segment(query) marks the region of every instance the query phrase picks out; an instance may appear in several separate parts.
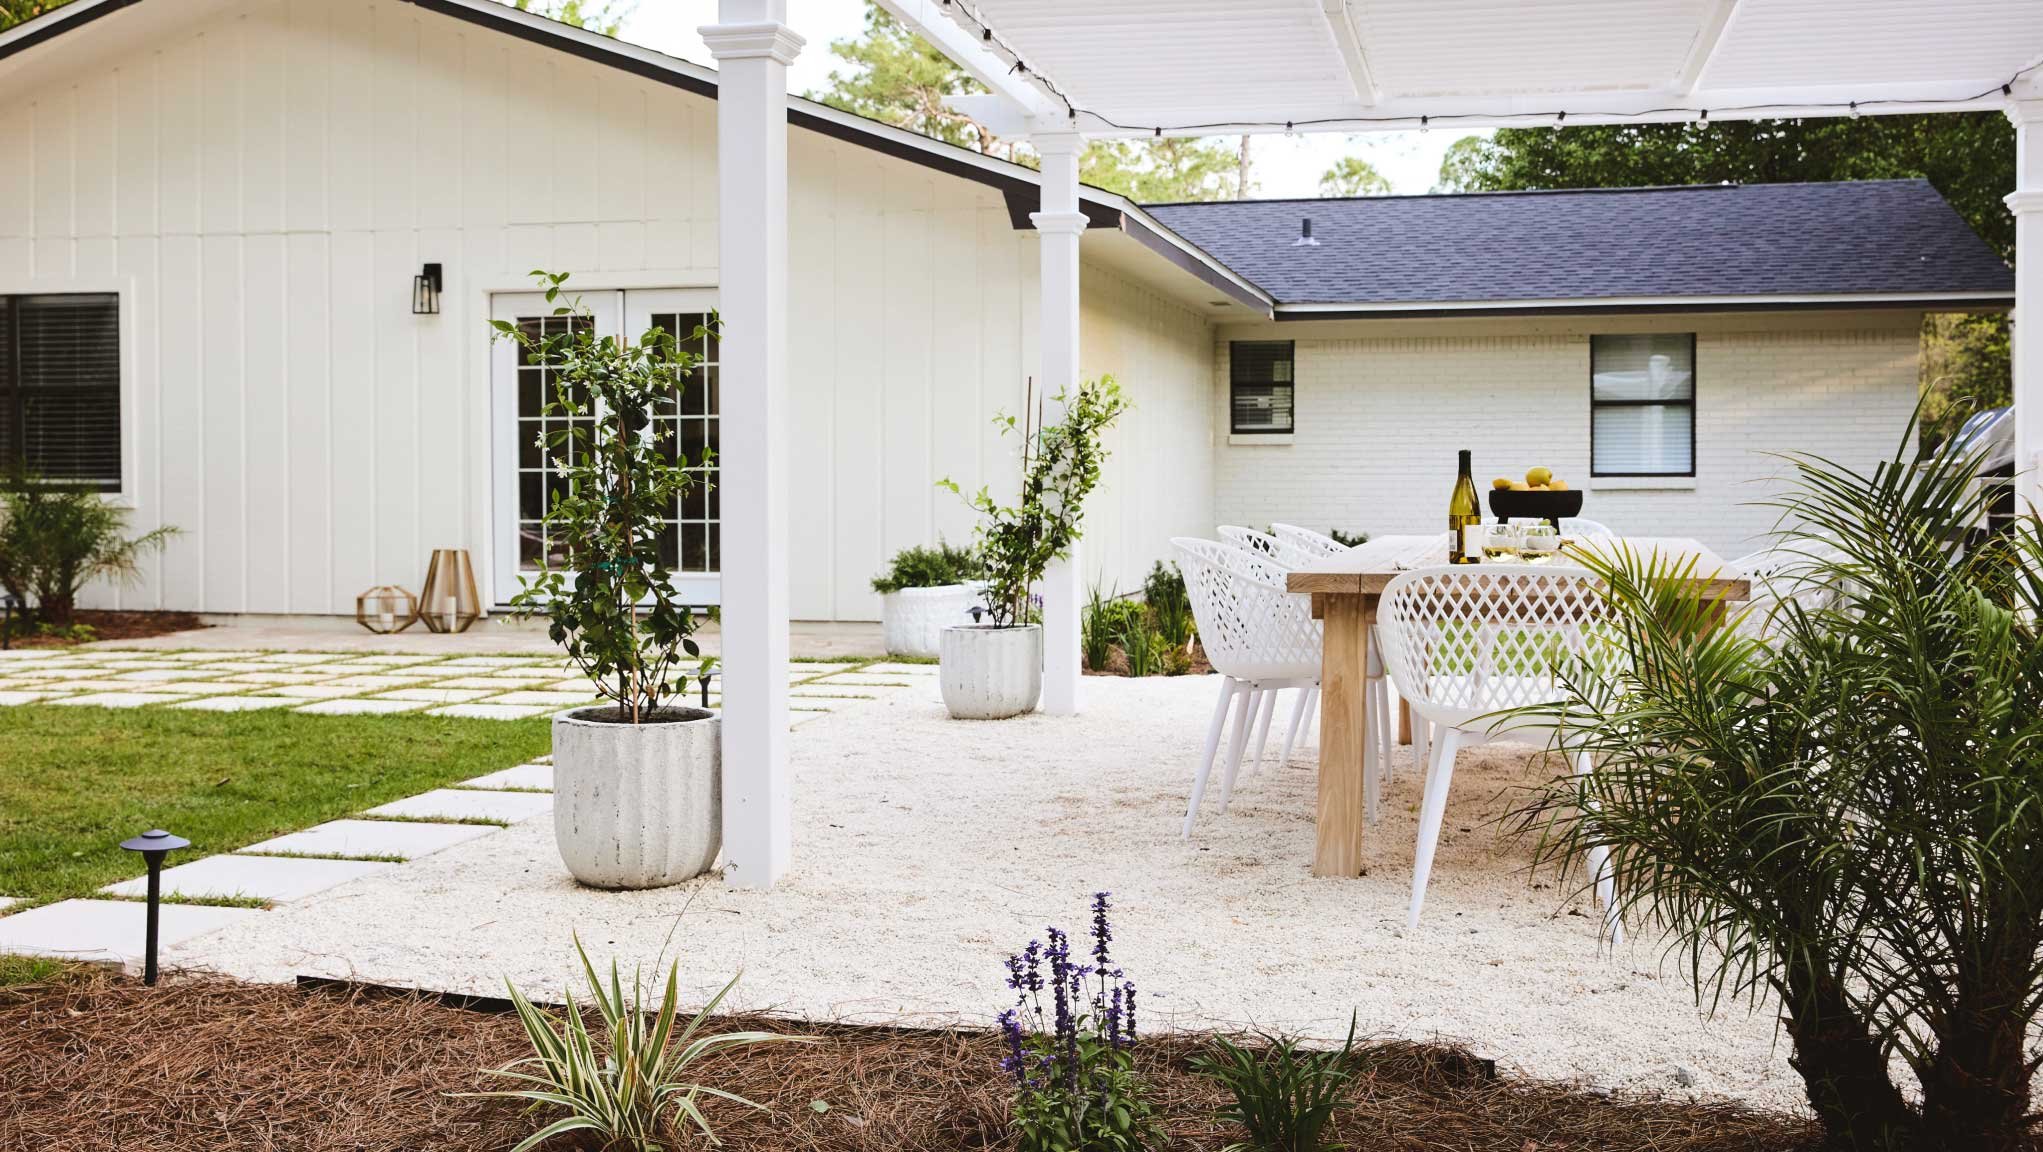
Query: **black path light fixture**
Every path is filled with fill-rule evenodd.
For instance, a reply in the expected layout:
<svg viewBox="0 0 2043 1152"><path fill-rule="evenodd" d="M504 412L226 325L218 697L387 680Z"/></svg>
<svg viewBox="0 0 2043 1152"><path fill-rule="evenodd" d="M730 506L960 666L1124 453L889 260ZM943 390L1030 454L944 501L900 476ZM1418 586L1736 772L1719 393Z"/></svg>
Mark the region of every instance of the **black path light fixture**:
<svg viewBox="0 0 2043 1152"><path fill-rule="evenodd" d="M144 984L151 986L157 984L161 869L168 852L190 847L189 841L160 829L153 829L119 844L122 849L143 854L147 869L147 901L144 965Z"/></svg>
<svg viewBox="0 0 2043 1152"><path fill-rule="evenodd" d="M25 615L25 608L20 599L11 593L0 593L0 650L11 648L12 635L17 611Z"/></svg>
<svg viewBox="0 0 2043 1152"><path fill-rule="evenodd" d="M444 284L442 263L424 263L421 273L413 278L412 311L414 315L436 315L440 313L440 299Z"/></svg>

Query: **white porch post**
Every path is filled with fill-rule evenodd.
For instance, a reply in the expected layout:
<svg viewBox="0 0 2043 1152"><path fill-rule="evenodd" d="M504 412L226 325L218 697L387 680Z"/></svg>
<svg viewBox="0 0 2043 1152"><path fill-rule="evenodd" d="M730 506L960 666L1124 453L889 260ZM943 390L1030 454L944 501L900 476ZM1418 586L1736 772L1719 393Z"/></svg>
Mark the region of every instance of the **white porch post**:
<svg viewBox="0 0 2043 1152"><path fill-rule="evenodd" d="M785 25L786 0L719 0L719 23L699 29L719 66L718 131L719 310L725 325L721 348L722 656L722 834L728 881L738 887L768 888L786 871L791 854L787 684L788 647L786 298L788 271L786 211L786 68L804 42Z"/></svg>
<svg viewBox="0 0 2043 1152"><path fill-rule="evenodd" d="M2018 100L2007 108L2017 132L2015 190L2005 200L2016 220L2015 280L2016 296L2012 350L2012 393L2015 410L2018 511L2023 500L2034 510L2043 511L2043 475L2039 475L2039 463L2043 463L2043 93L2038 98Z"/></svg>
<svg viewBox="0 0 2043 1152"><path fill-rule="evenodd" d="M1030 217L1039 234L1041 295L1039 335L1041 370L1038 386L1045 398L1076 389L1079 381L1079 241L1088 221L1080 209L1078 173L1084 138L1073 131L1032 134L1031 140L1041 157L1040 210ZM1051 564L1043 582L1044 664L1043 710L1052 715L1073 715L1078 711L1081 680L1080 616L1083 599L1081 544L1074 544L1067 559ZM1062 408L1052 400L1044 406L1045 422L1061 419Z"/></svg>

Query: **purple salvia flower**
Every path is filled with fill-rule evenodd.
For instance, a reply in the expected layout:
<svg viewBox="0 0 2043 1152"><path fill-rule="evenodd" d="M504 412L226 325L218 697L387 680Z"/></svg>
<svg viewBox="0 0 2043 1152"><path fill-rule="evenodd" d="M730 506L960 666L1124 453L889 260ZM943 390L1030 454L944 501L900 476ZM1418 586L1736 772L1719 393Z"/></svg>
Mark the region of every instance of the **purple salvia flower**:
<svg viewBox="0 0 2043 1152"><path fill-rule="evenodd" d="M1127 1040L1132 1044L1135 1038L1136 1028L1136 986L1131 979L1125 983L1125 1027Z"/></svg>
<svg viewBox="0 0 2043 1152"><path fill-rule="evenodd" d="M1091 934L1094 942L1092 954L1097 963L1103 967L1109 962L1109 944L1112 938L1111 928L1108 917L1110 907L1109 900L1110 893L1103 891L1095 893L1092 909L1093 917Z"/></svg>
<svg viewBox="0 0 2043 1152"><path fill-rule="evenodd" d="M1039 941L1031 941L1023 953L1026 972L1026 992L1039 993L1043 986L1040 968L1042 956L1042 948Z"/></svg>
<svg viewBox="0 0 2043 1152"><path fill-rule="evenodd" d="M1005 1069L1013 1074L1019 1083L1026 1087L1027 1081L1022 1029L1017 1012L1013 1008L999 1014L998 1020L1009 1047L1009 1052L1002 1062Z"/></svg>
<svg viewBox="0 0 2043 1152"><path fill-rule="evenodd" d="M1123 1013L1124 988L1116 985L1112 990L1111 998L1104 1011L1104 1024L1110 1047L1121 1047L1120 1023Z"/></svg>

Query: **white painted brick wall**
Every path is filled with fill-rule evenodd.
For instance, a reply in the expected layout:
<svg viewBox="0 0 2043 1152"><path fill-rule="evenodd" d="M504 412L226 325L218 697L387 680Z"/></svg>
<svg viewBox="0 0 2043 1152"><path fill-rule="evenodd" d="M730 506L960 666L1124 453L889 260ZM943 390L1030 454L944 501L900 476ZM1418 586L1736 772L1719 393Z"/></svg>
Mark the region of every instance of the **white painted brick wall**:
<svg viewBox="0 0 2043 1152"><path fill-rule="evenodd" d="M1583 514L1625 533L1693 536L1729 557L1758 546L1777 513L1751 503L1769 499L1785 466L1767 453L1804 452L1863 467L1894 454L1917 393L1918 315L1812 315L1801 323L1782 315L1670 322L1666 317L1585 327L1497 320L1488 332L1476 321L1459 321L1431 336L1418 324L1404 324L1395 336L1369 322L1315 325L1297 340L1297 432L1288 445L1245 445L1225 433L1229 338L1287 338L1293 325L1224 331L1215 346L1216 519L1261 527L1275 520L1375 534L1441 531L1458 448L1472 449L1477 486L1545 464L1574 486L1589 488ZM1620 490L1589 477L1589 335L1590 331L1697 330L1697 474L1690 489Z"/></svg>

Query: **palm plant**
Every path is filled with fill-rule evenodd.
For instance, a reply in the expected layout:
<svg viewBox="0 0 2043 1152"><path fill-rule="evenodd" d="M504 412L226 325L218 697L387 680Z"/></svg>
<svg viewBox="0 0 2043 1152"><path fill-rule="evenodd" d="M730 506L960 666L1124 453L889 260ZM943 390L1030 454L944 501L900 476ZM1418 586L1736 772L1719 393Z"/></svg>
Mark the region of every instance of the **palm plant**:
<svg viewBox="0 0 2043 1152"><path fill-rule="evenodd" d="M0 586L24 603L34 603L41 623L59 629L71 627L76 595L95 578L128 583L139 576L138 561L144 553L161 548L178 529L165 526L132 538L126 535L128 511L108 502L97 492L19 475L0 487Z"/></svg>
<svg viewBox="0 0 2043 1152"><path fill-rule="evenodd" d="M1764 637L1745 634L1728 603L1692 592L1700 573L1658 557L1621 553L1581 557L1605 581L1607 614L1594 634L1623 658L1580 662L1568 671L1570 699L1542 710L1597 762L1591 773L1550 781L1524 811L1542 830L1541 857L1564 865L1596 848L1608 851L1625 916L1663 922L1702 999L1768 994L1776 998L1812 1108L1840 1147L2008 1150L2025 1147L2033 1061L2023 1048L2043 991L2043 681L2043 526L2032 515L1978 548L1960 546L1984 511L1971 460L1952 452L1913 454L1862 473L1821 459L1794 458L1797 477L1779 504L1785 545L1805 552L1807 575L1830 593L1816 603L1792 597L1774 608ZM1896 1058L1916 1080L1913 1093L1888 1074Z"/></svg>
<svg viewBox="0 0 2043 1152"><path fill-rule="evenodd" d="M657 1011L647 1012L647 990L636 972L628 994L613 959L607 981L599 976L577 936L576 948L594 1006L603 1022L608 1052L599 1052L581 1006L569 992L558 1026L507 980L510 998L535 1054L490 1074L524 1085L518 1088L472 1094L528 1101L534 1109L561 1109L567 1113L538 1129L511 1151L528 1152L555 1136L571 1132L589 1132L607 1152L654 1152L669 1148L668 1126L691 1128L710 1143L718 1142L699 1103L705 1096L756 1108L765 1107L724 1090L682 1080L699 1062L719 1053L769 1042L800 1039L766 1032L734 1032L700 1036L705 1021L738 982L736 976L678 1031L678 963L671 965Z"/></svg>
<svg viewBox="0 0 2043 1152"><path fill-rule="evenodd" d="M1193 1058L1189 1067L1196 1073L1212 1079L1230 1092L1234 1103L1221 1111L1221 1118L1243 1126L1250 1139L1229 1145L1223 1152L1320 1152L1341 1146L1325 1144L1323 1135L1357 1070L1351 1059L1355 1037L1356 1017L1352 1015L1346 1040L1339 1050L1309 1050L1294 1036L1261 1034L1261 1051L1218 1036L1210 1050Z"/></svg>

